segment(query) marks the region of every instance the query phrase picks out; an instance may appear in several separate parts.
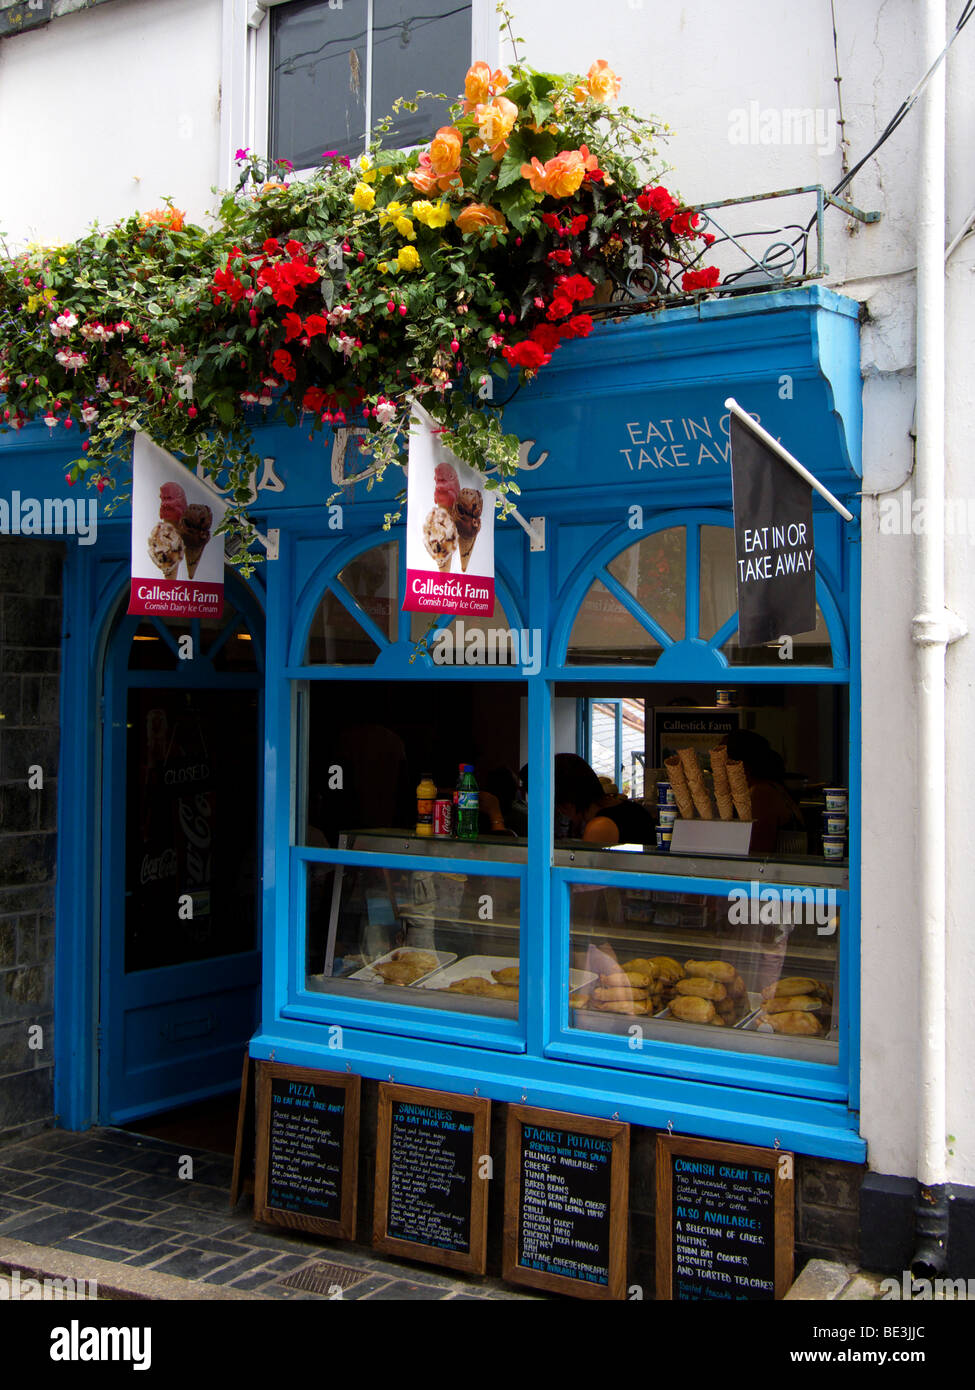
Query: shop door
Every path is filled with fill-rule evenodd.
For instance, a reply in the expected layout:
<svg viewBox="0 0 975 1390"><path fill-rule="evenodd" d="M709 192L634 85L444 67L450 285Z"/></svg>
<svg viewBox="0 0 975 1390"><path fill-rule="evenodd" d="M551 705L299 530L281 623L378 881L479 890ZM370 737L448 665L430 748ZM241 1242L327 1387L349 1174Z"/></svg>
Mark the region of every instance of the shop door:
<svg viewBox="0 0 975 1390"><path fill-rule="evenodd" d="M99 1118L102 1123L120 1123L219 1093L239 1084L241 1056L258 1019L261 761L263 623L256 603L237 585L220 621L186 620L181 625L137 617L122 617L110 646L104 691L102 881L99 1053Z"/></svg>

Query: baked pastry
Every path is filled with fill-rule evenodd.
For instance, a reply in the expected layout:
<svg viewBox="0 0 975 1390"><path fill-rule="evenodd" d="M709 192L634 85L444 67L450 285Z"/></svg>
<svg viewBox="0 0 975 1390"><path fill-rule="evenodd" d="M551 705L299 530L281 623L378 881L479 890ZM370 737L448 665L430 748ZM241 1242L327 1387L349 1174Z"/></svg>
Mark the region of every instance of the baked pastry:
<svg viewBox="0 0 975 1390"><path fill-rule="evenodd" d="M776 1033L801 1036L820 1036L823 1031L822 1025L814 1013L803 1011L789 1011L780 1013L764 1014L759 1016L761 1021L769 1024Z"/></svg>
<svg viewBox="0 0 975 1390"><path fill-rule="evenodd" d="M673 1016L682 1021L694 1023L712 1023L718 1017L713 1003L703 997L682 995L670 1000L670 1011Z"/></svg>
<svg viewBox="0 0 975 1390"><path fill-rule="evenodd" d="M724 1000L727 996L727 991L723 985L713 980L701 977L691 977L677 981L676 988L678 995L693 996L715 1001Z"/></svg>
<svg viewBox="0 0 975 1390"><path fill-rule="evenodd" d="M509 966L496 971L491 972L494 979L497 983L504 985L518 985L520 966Z"/></svg>
<svg viewBox="0 0 975 1390"><path fill-rule="evenodd" d="M779 997L777 996L764 1002L764 1011L769 1015L795 1011L816 1013L821 1011L824 1006L823 1001L817 997L808 995L795 995L797 996Z"/></svg>
<svg viewBox="0 0 975 1390"><path fill-rule="evenodd" d="M734 981L737 973L734 966L722 961L688 961L684 964L688 976L707 978L727 985Z"/></svg>

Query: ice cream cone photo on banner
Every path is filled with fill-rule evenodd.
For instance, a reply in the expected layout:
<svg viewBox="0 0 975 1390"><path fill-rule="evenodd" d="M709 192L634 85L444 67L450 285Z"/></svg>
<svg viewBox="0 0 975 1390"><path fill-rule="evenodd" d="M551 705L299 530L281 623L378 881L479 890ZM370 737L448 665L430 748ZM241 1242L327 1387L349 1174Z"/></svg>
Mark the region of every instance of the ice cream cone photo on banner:
<svg viewBox="0 0 975 1390"><path fill-rule="evenodd" d="M403 610L491 615L494 608L494 539L495 493L485 489L484 475L464 464L445 446L435 421L419 405L414 405L411 420L407 496L407 583Z"/></svg>
<svg viewBox="0 0 975 1390"><path fill-rule="evenodd" d="M218 495L141 431L136 433L133 450L132 530L131 588L128 612L166 617L221 616L223 603L224 549L222 536L214 536L227 508Z"/></svg>

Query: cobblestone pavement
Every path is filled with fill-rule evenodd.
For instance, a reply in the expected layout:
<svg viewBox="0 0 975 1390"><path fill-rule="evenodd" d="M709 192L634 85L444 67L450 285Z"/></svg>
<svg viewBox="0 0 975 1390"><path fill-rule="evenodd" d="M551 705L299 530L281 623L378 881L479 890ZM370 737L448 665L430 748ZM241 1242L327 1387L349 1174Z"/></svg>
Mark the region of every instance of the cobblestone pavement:
<svg viewBox="0 0 975 1390"><path fill-rule="evenodd" d="M0 1237L218 1286L226 1286L276 1300L330 1299L339 1296L345 1299L416 1300L508 1300L540 1297L492 1279L464 1276L377 1256L368 1247L332 1242L259 1225L252 1219L249 1197L232 1213L228 1207L232 1160L227 1156L109 1128L96 1128L81 1134L55 1130L0 1147ZM179 1159L185 1154L193 1158L193 1181L179 1180Z"/></svg>

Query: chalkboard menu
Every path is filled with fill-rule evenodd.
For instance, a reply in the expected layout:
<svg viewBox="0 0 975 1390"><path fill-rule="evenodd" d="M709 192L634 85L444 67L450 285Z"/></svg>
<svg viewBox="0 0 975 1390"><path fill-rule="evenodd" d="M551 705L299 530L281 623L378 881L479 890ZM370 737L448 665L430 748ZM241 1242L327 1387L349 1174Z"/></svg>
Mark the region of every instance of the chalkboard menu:
<svg viewBox="0 0 975 1390"><path fill-rule="evenodd" d="M482 1274L486 1268L487 1187L490 1174L489 1145L490 1100L383 1083L379 1089L378 1136L373 1246L394 1254Z"/></svg>
<svg viewBox="0 0 975 1390"><path fill-rule="evenodd" d="M257 1090L257 1146L255 1219L348 1239L355 1238L355 1224L360 1088L360 1077L270 1063L259 1063Z"/></svg>
<svg viewBox="0 0 975 1390"><path fill-rule="evenodd" d="M794 1177L792 1154L776 1150L664 1135L657 1139L657 1299L747 1301L771 1300L782 1297L792 1282Z"/></svg>
<svg viewBox="0 0 975 1390"><path fill-rule="evenodd" d="M508 1280L581 1297L619 1299L625 1297L625 1267L629 1134L628 1124L512 1105L508 1112L505 1197L504 1276Z"/></svg>

